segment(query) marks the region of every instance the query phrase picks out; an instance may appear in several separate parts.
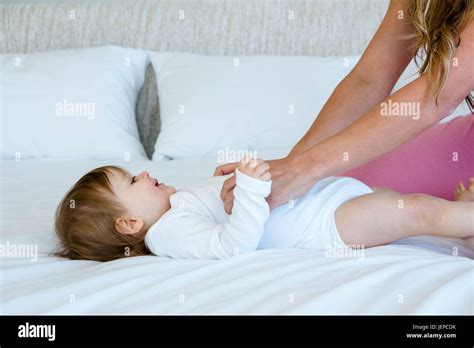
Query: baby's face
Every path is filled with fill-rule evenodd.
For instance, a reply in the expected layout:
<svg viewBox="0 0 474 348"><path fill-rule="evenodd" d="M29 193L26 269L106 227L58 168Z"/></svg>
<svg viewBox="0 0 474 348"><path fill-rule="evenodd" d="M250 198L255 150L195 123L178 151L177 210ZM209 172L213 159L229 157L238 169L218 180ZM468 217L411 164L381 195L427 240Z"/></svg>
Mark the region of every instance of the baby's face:
<svg viewBox="0 0 474 348"><path fill-rule="evenodd" d="M121 204L125 207L130 216L141 218L144 222L147 229L157 221L164 213L170 209L170 196L176 192L175 188L161 183L156 179L150 176L148 172L144 171L138 175L134 176L127 171L120 171L114 170L110 178L113 190Z"/></svg>

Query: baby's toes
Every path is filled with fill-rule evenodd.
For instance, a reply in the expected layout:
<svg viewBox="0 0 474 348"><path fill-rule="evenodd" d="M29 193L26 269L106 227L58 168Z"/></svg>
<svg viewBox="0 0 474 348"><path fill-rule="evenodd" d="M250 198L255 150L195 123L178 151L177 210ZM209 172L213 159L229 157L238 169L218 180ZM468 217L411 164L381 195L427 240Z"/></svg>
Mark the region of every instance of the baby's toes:
<svg viewBox="0 0 474 348"><path fill-rule="evenodd" d="M459 182L456 188L455 193L455 201L459 201L474 202L474 178L470 178L466 189L462 181Z"/></svg>
<svg viewBox="0 0 474 348"><path fill-rule="evenodd" d="M474 191L474 178L470 178L469 180L469 184L468 188L470 191Z"/></svg>
<svg viewBox="0 0 474 348"><path fill-rule="evenodd" d="M466 190L462 181L459 181L457 185L456 186L454 194L455 200L456 201L461 201L463 196L463 194Z"/></svg>

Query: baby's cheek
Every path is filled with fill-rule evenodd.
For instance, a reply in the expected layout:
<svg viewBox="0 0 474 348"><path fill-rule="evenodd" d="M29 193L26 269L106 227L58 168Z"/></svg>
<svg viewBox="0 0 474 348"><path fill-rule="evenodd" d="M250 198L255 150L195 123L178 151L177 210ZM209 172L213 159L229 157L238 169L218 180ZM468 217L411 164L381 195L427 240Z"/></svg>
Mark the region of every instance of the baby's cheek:
<svg viewBox="0 0 474 348"><path fill-rule="evenodd" d="M136 212L141 212L145 211L148 206L150 206L153 201L153 195L148 192L143 192L140 194L135 196L131 204L133 206L129 207L131 208Z"/></svg>
<svg viewBox="0 0 474 348"><path fill-rule="evenodd" d="M161 206L169 199L167 194L163 192L156 192L148 197L147 197L146 201L146 205L150 207L152 209L156 209Z"/></svg>

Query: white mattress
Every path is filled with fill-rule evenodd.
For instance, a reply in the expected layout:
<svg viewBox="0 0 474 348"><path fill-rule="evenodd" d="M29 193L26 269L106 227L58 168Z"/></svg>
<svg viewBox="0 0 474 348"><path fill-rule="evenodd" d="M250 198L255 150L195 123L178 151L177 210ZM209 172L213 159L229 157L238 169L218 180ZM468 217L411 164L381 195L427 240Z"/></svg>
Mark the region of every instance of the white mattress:
<svg viewBox="0 0 474 348"><path fill-rule="evenodd" d="M137 257L104 263L85 261L73 261L52 257L47 254L55 250L57 241L52 228L54 210L65 191L86 171L108 163L94 161L44 160L2 161L1 186L1 241L3 245L33 244L38 246L39 256L37 260L1 256L1 303L0 312L6 314L241 314L474 314L474 251L457 241L430 237L413 238L389 245L366 250L363 259L326 257L323 252L302 250L262 250L224 260L175 260L153 256ZM134 172L149 170L153 176L178 187L212 175L216 160L193 159L157 163L147 162L116 163ZM276 152L270 151L260 156L269 159ZM451 256L455 249L459 256Z"/></svg>

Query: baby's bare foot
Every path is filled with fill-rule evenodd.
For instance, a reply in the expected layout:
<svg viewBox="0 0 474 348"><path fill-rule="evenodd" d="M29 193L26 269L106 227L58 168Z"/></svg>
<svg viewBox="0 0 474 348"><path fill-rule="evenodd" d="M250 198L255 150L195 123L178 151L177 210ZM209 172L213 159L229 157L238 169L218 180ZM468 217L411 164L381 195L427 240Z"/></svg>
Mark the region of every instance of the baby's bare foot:
<svg viewBox="0 0 474 348"><path fill-rule="evenodd" d="M455 201L463 201L467 202L471 201L474 202L474 178L469 178L469 183L467 188L465 188L464 183L460 181L457 186L454 194L455 196Z"/></svg>

